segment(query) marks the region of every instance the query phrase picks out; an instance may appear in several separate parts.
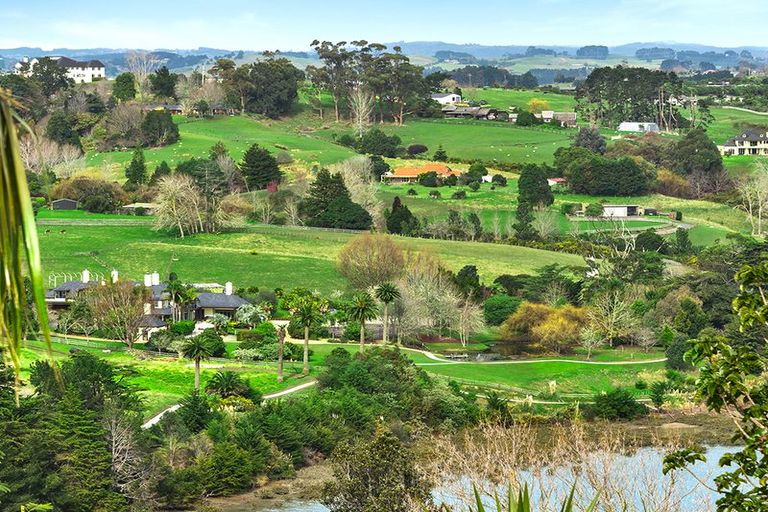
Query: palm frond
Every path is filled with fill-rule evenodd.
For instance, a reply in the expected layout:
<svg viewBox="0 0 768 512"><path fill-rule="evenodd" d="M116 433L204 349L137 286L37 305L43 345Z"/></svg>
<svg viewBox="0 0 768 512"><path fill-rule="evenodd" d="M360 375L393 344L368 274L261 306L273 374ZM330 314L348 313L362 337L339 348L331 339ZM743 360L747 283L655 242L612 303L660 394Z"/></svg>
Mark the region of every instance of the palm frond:
<svg viewBox="0 0 768 512"><path fill-rule="evenodd" d="M20 354L22 339L24 335L23 319L27 302L24 281L26 271L30 280L33 299L44 338L50 350L50 338L44 292L40 253L34 216L24 169L20 155L14 114L11 108L15 103L9 92L0 89L0 346L4 359L14 368L17 396L20 385Z"/></svg>

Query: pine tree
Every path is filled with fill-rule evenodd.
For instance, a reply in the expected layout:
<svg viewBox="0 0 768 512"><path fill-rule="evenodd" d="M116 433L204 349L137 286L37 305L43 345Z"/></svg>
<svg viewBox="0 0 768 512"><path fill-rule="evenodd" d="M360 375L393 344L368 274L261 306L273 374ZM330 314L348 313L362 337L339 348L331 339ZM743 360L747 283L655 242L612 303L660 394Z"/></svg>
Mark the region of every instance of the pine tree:
<svg viewBox="0 0 768 512"><path fill-rule="evenodd" d="M150 184L156 184L162 177L167 176L171 174L171 169L167 163L164 159L156 168L152 175L150 180Z"/></svg>
<svg viewBox="0 0 768 512"><path fill-rule="evenodd" d="M391 210L387 216L386 221L387 229L390 233L397 234L412 235L418 228L418 220L406 205L403 205L398 195L393 201Z"/></svg>
<svg viewBox="0 0 768 512"><path fill-rule="evenodd" d="M147 183L147 175L145 159L143 152L141 148L136 148L133 153L132 159L125 171L125 175L128 183L137 185Z"/></svg>
<svg viewBox="0 0 768 512"><path fill-rule="evenodd" d="M275 158L266 149L261 147L257 144L253 144L246 152L241 167L241 171L250 189L265 189L269 183L275 182L279 183L282 179L283 175Z"/></svg>
<svg viewBox="0 0 768 512"><path fill-rule="evenodd" d="M538 234L532 225L534 218L532 210L529 204L523 201L519 201L516 213L517 222L513 226L518 240L527 241L535 240L538 236Z"/></svg>
<svg viewBox="0 0 768 512"><path fill-rule="evenodd" d="M530 164L523 167L518 183L518 188L519 192L518 201L522 203L526 203L533 207L545 207L554 203L554 196L552 193L545 174L543 170L540 166L534 164Z"/></svg>
<svg viewBox="0 0 768 512"><path fill-rule="evenodd" d="M441 162L445 162L448 160L448 156L442 145L440 145L433 155L433 160L436 161Z"/></svg>

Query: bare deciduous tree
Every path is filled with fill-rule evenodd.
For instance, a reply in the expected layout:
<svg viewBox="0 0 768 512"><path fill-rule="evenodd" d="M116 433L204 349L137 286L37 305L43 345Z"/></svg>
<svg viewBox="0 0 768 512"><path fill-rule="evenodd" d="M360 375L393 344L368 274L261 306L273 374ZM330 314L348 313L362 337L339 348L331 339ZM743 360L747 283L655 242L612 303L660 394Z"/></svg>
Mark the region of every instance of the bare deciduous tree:
<svg viewBox="0 0 768 512"><path fill-rule="evenodd" d="M766 233L763 226L763 222L768 214L768 163L762 159L757 162L756 168L753 174L741 182L738 187L742 202L741 207L747 214L747 219L751 224L753 236L764 236Z"/></svg>
<svg viewBox="0 0 768 512"><path fill-rule="evenodd" d="M134 51L126 54L126 62L128 69L134 76L140 93L142 92L146 85L149 75L157 69L160 65L160 59L153 53L145 51Z"/></svg>
<svg viewBox="0 0 768 512"><path fill-rule="evenodd" d="M367 290L383 283L396 281L403 274L404 256L402 249L387 235L365 233L354 238L341 249L338 258L338 267L340 272L356 290Z"/></svg>
<svg viewBox="0 0 768 512"><path fill-rule="evenodd" d="M184 238L186 234L194 234L202 231L202 198L199 190L189 176L179 174L162 177L158 184L158 194L156 200L158 207L156 211L155 229L162 230L171 230L178 231L180 237Z"/></svg>
<svg viewBox="0 0 768 512"><path fill-rule="evenodd" d="M36 136L28 134L20 138L19 144L22 160L26 169L32 172L40 174L52 169L56 166L62 164L69 164L82 158L82 153L77 147L65 144L60 144L40 135Z"/></svg>
<svg viewBox="0 0 768 512"><path fill-rule="evenodd" d="M558 232L557 219L557 215L553 211L545 210L536 214L532 223L533 228L535 229L544 240L548 240Z"/></svg>
<svg viewBox="0 0 768 512"><path fill-rule="evenodd" d="M132 349L134 342L140 337L140 328L145 311L146 288L138 287L128 282L118 282L93 287L88 289L86 293L86 300L101 329L111 333L125 342L129 349Z"/></svg>
<svg viewBox="0 0 768 512"><path fill-rule="evenodd" d="M374 109L374 98L372 94L362 86L358 85L351 90L348 98L350 111L354 127L358 137L362 137L369 125Z"/></svg>
<svg viewBox="0 0 768 512"><path fill-rule="evenodd" d="M457 307L455 321L455 328L459 335L460 341L463 347L467 346L470 336L481 329L485 326L483 312L478 304L468 297L464 297L458 302Z"/></svg>
<svg viewBox="0 0 768 512"><path fill-rule="evenodd" d="M637 322L630 307L632 300L622 291L608 291L598 296L592 302L588 315L590 323L590 327L600 334L603 342L613 346L614 342L630 333Z"/></svg>

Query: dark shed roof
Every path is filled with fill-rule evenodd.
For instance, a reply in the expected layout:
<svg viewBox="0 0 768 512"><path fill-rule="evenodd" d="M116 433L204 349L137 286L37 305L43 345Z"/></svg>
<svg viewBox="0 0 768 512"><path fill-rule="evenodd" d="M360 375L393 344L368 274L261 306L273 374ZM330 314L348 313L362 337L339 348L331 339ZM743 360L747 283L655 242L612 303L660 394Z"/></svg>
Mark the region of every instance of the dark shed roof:
<svg viewBox="0 0 768 512"><path fill-rule="evenodd" d="M236 309L250 302L236 295L228 295L221 293L200 293L197 298L197 307L202 308L229 309Z"/></svg>

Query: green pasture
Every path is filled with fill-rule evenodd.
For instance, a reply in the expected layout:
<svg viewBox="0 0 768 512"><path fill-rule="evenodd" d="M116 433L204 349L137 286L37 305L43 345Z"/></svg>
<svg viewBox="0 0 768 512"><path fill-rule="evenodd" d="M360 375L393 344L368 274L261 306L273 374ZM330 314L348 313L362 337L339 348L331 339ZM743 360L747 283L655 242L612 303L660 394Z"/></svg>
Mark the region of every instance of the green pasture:
<svg viewBox="0 0 768 512"><path fill-rule="evenodd" d="M277 226L252 226L241 231L215 235L203 234L181 239L154 231L150 226L105 225L48 225L40 233L43 267L47 275L56 272L79 272L85 268L107 275L114 267L126 278L139 279L145 272L156 271L166 276L172 270L187 282L234 282L236 286L257 286L269 289L302 286L327 293L344 287L344 281L336 271L336 254L355 235L351 233ZM506 245L407 238L398 238L397 242L407 250L429 252L439 257L447 267L455 271L468 264L476 265L484 279L490 281L500 274L531 273L548 264L583 265L583 260L578 256Z"/></svg>
<svg viewBox="0 0 768 512"><path fill-rule="evenodd" d="M328 165L345 159L353 155L350 149L293 131L283 129L275 123L262 122L249 117L233 116L218 117L211 119L189 119L179 116L174 119L179 124L180 134L180 142L164 147L145 150L145 158L150 172L164 159L171 167L193 157L206 157L211 147L218 142L223 142L235 160L239 161L247 148L252 144L257 143L276 153L282 150L279 146L285 147L295 160L306 165ZM124 169L131 158L132 150L108 152L89 152L86 158L88 169L102 171L116 179L122 180Z"/></svg>
<svg viewBox="0 0 768 512"><path fill-rule="evenodd" d="M465 101L479 101L483 100L488 102L489 106L505 111L510 107L515 107L519 110L526 110L528 102L532 99L540 99L545 101L550 105L551 110L560 111L574 111L575 105L575 100L574 96L546 91L540 91L494 88L462 88L462 99Z"/></svg>

